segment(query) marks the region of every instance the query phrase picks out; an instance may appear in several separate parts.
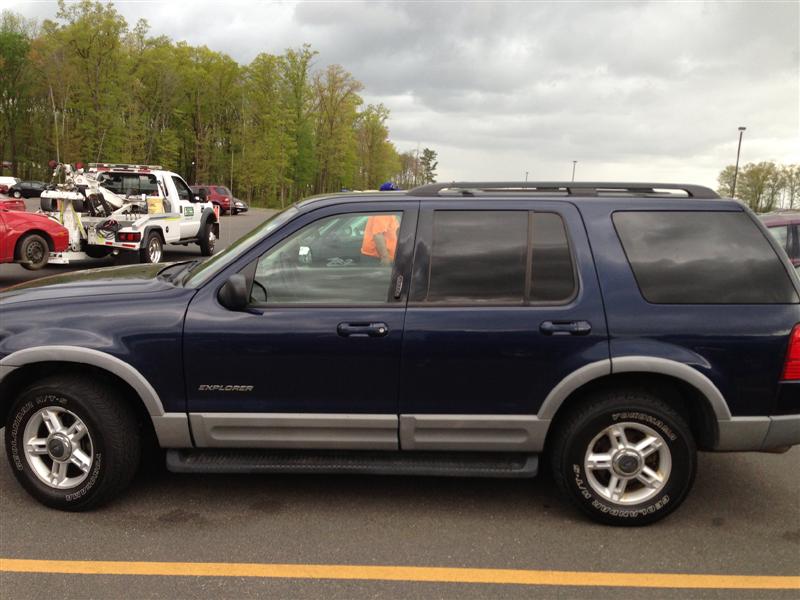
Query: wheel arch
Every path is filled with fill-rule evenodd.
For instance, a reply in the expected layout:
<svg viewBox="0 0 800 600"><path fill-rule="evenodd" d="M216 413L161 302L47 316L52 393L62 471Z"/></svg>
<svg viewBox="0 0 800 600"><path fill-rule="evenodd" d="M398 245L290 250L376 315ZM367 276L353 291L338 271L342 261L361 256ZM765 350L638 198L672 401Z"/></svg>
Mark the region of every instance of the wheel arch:
<svg viewBox="0 0 800 600"><path fill-rule="evenodd" d="M33 347L18 351L0 361L0 423L5 423L11 406L18 392L43 377L60 373L82 373L88 376L104 378L130 401L147 433L154 436L162 447L186 447L192 445L186 413L166 413L157 392L137 369L112 355L92 349L66 346Z"/></svg>
<svg viewBox="0 0 800 600"><path fill-rule="evenodd" d="M685 417L700 447L704 449L712 449L717 446L719 439L719 421L730 421L731 415L726 401L714 384L704 375L688 365L665 359L646 357L622 357L590 364L576 371L560 382L547 398L537 414L538 418L551 421L545 446L553 431L558 429L560 421L577 406L590 400L595 394L618 389L634 389L645 390L661 398Z"/></svg>
<svg viewBox="0 0 800 600"><path fill-rule="evenodd" d="M21 257L20 253L22 244L26 238L32 235L40 235L47 243L49 251L52 252L56 249L51 235L47 232L36 228L27 230L19 236L15 244L13 256L15 260L19 260Z"/></svg>
<svg viewBox="0 0 800 600"><path fill-rule="evenodd" d="M148 237L151 232L156 232L161 239L163 245L167 244L166 243L165 233L161 225L151 224L146 227L143 231L142 236L142 243L145 243Z"/></svg>

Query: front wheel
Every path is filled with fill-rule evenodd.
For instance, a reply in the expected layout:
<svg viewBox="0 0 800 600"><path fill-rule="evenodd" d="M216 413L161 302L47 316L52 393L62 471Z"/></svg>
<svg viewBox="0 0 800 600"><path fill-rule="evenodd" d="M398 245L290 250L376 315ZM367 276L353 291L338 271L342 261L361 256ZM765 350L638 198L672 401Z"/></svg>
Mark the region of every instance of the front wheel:
<svg viewBox="0 0 800 600"><path fill-rule="evenodd" d="M21 266L26 269L31 271L38 270L47 265L50 252L48 243L43 237L37 234L30 234L23 239L19 247L19 257Z"/></svg>
<svg viewBox="0 0 800 600"><path fill-rule="evenodd" d="M595 521L616 525L645 525L661 519L677 508L691 490L696 470L696 445L690 430L683 417L661 400L644 391L619 391L598 395L566 417L557 430L551 449L551 460L555 478L563 493Z"/></svg>
<svg viewBox="0 0 800 600"><path fill-rule="evenodd" d="M156 231L151 231L146 237L145 244L140 251L140 263L156 263L160 262L163 252L163 243L160 235Z"/></svg>
<svg viewBox="0 0 800 600"><path fill-rule="evenodd" d="M5 430L6 451L14 475L30 495L45 505L62 510L77 511L90 509L118 495L129 483L136 471L141 453L136 417L132 407L107 384L82 376L64 375L46 378L23 391L11 408Z"/></svg>
<svg viewBox="0 0 800 600"><path fill-rule="evenodd" d="M199 241L198 241L201 251L201 256L211 256L214 252L216 240L216 236L214 231L213 223L207 222L201 227L199 234Z"/></svg>
<svg viewBox="0 0 800 600"><path fill-rule="evenodd" d="M13 197L17 199L20 199L22 196L21 192L15 190L13 193Z"/></svg>

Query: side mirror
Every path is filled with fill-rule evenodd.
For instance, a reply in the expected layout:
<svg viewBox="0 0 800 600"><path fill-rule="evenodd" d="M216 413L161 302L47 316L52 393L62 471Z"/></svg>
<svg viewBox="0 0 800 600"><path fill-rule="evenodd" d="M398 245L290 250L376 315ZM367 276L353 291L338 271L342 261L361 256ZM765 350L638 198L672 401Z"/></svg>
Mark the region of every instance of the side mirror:
<svg viewBox="0 0 800 600"><path fill-rule="evenodd" d="M234 274L228 280L220 289L218 293L218 299L221 304L230 310L237 311L245 310L249 302L247 283L245 276L241 274Z"/></svg>

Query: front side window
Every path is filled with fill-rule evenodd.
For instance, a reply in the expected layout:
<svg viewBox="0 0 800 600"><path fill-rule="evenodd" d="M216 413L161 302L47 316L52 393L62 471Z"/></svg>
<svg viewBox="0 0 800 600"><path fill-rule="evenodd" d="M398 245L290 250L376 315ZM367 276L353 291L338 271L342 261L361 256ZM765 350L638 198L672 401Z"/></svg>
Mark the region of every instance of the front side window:
<svg viewBox="0 0 800 600"><path fill-rule="evenodd" d="M230 195L230 193L227 188L219 186L215 188L216 193L222 195Z"/></svg>
<svg viewBox="0 0 800 600"><path fill-rule="evenodd" d="M433 237L428 288L425 301L471 304L555 304L567 302L574 294L576 283L571 253L562 216L553 213L510 210L504 211L442 211L434 212Z"/></svg>
<svg viewBox="0 0 800 600"><path fill-rule="evenodd" d="M323 218L303 228L267 252L258 260L250 300L256 305L285 304L358 305L387 303L399 231L402 220L402 212L388 213L350 213Z"/></svg>
<svg viewBox="0 0 800 600"><path fill-rule="evenodd" d="M745 212L670 212L648 211L644 212L618 212L613 215L613 221L643 297L650 302L660 304L774 304L798 302L798 296L780 259L762 232Z"/></svg>

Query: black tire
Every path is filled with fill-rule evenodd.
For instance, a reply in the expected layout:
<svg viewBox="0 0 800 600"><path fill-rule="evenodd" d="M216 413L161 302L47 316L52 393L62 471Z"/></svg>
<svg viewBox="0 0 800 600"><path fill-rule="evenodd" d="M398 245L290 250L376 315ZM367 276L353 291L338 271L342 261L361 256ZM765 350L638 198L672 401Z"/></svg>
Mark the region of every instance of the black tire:
<svg viewBox="0 0 800 600"><path fill-rule="evenodd" d="M50 251L47 241L43 236L36 234L29 234L20 241L18 255L21 266L26 269L33 271L38 270L47 265L49 257Z"/></svg>
<svg viewBox="0 0 800 600"><path fill-rule="evenodd" d="M125 489L136 472L139 464L141 447L136 416L132 407L104 381L78 375L57 375L45 379L24 390L12 405L5 430L6 452L15 477L31 496L50 507L68 511L88 510L112 499ZM84 472L67 458L65 476L76 480L75 486L59 488L42 480L36 469L57 462L48 454L43 454L40 461L26 453L26 426L39 432L37 436L47 435L48 429L44 424L38 425L40 411L47 408L60 415L60 422L64 425L63 436L75 416L84 424L87 433L76 443L90 459ZM50 433L47 438L49 447L57 433Z"/></svg>
<svg viewBox="0 0 800 600"><path fill-rule="evenodd" d="M17 199L21 198L22 196L21 192L17 190L16 189L13 193L13 197Z"/></svg>
<svg viewBox="0 0 800 600"><path fill-rule="evenodd" d="M216 240L216 236L214 234L213 224L207 221L203 226L202 224L198 237L198 243L200 247L202 256L211 256L214 252Z"/></svg>
<svg viewBox="0 0 800 600"><path fill-rule="evenodd" d="M595 521L606 524L630 526L646 525L664 518L681 504L692 487L696 470L696 443L684 418L668 405L648 392L637 390L620 390L595 395L564 418L559 424L549 450L553 475L562 493ZM602 435L613 426L624 429L628 443L634 445L649 436L657 440L651 447L661 446L648 456L624 450L622 444L615 450L608 435ZM610 467L587 470L590 450L614 458L608 461ZM614 486L613 476L623 484L624 495L618 500L601 493L604 487L607 492ZM664 480L649 487L638 478L648 479L653 471Z"/></svg>
<svg viewBox="0 0 800 600"><path fill-rule="evenodd" d="M146 235L144 243L139 252L139 263L149 263L154 264L159 262L163 256L163 241L160 235L157 231L151 231Z"/></svg>

